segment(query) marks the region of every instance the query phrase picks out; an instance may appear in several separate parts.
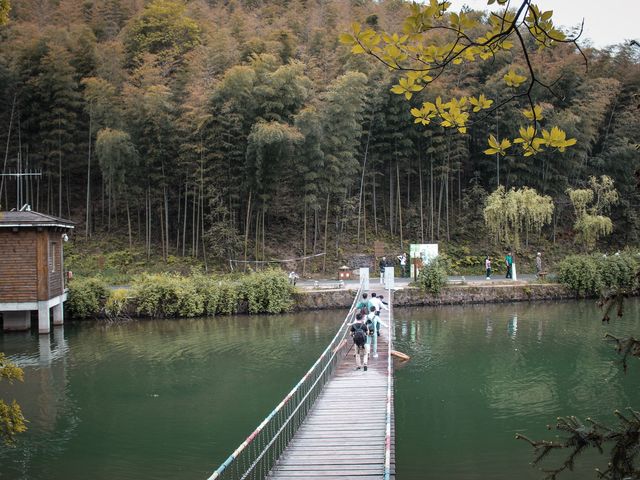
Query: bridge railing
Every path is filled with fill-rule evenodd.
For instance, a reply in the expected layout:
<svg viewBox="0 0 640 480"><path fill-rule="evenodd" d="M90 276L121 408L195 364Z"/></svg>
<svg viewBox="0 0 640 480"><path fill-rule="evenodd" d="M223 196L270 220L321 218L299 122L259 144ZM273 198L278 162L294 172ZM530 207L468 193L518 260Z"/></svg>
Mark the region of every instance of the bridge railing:
<svg viewBox="0 0 640 480"><path fill-rule="evenodd" d="M387 361L387 390L385 424L385 459L383 477L384 480L390 480L391 470L391 427L393 411L393 363L392 354L394 335L394 319L392 290L389 288L389 302L388 342Z"/></svg>
<svg viewBox="0 0 640 480"><path fill-rule="evenodd" d="M301 379L275 408L246 439L213 473L208 480L221 479L241 480L246 479L265 479L303 422L323 387L333 374L341 358L348 352L351 342L347 341L348 330L347 326L352 320L355 305L362 291L360 287L346 316L330 343L313 365Z"/></svg>

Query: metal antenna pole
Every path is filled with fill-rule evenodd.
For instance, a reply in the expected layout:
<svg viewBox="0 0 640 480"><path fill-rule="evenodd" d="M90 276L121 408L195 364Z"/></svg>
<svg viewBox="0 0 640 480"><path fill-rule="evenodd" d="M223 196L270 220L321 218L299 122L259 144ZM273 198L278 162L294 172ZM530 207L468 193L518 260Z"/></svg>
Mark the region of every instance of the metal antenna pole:
<svg viewBox="0 0 640 480"><path fill-rule="evenodd" d="M30 176L41 177L41 172L32 171L24 172L19 172L14 173L4 173L0 174L0 175L4 184L4 177L14 177L17 183L16 188L16 210L21 210L23 207L22 203L23 199L22 178L25 177L32 177ZM18 160L18 164L19 170L21 167L21 159L19 153Z"/></svg>

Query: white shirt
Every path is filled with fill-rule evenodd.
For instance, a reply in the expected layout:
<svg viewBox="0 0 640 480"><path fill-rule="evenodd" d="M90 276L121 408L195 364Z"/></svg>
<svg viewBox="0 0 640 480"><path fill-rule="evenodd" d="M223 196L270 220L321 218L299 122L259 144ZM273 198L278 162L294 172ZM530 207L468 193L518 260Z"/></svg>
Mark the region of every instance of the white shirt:
<svg viewBox="0 0 640 480"><path fill-rule="evenodd" d="M383 309L388 310L388 309L382 302L378 297L372 297L370 300L371 304L376 308L376 311L381 311L381 309Z"/></svg>

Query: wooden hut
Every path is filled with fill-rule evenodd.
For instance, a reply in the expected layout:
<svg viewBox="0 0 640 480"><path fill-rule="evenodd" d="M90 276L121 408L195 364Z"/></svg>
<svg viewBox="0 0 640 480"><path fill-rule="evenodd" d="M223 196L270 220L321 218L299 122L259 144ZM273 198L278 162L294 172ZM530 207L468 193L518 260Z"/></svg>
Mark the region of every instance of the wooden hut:
<svg viewBox="0 0 640 480"><path fill-rule="evenodd" d="M21 211L0 212L0 310L2 314L4 330L29 330L31 323L31 312L37 310L39 333L50 333L51 309L53 313L53 325L63 324L63 304L67 297L63 257L63 245L68 238L67 233L74 228L73 222L29 210Z"/></svg>

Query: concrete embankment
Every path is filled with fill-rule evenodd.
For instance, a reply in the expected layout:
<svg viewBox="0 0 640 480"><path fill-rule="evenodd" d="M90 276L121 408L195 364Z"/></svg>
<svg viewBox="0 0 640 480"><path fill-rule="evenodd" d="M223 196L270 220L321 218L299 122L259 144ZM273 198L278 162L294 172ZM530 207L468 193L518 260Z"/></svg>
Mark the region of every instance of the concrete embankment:
<svg viewBox="0 0 640 480"><path fill-rule="evenodd" d="M444 287L438 296L410 287L397 290L394 294L394 307L411 306L426 306L516 302L525 301L567 299L576 298L576 295L563 285L557 284L523 284L500 285L455 285ZM310 291L301 291L295 294L296 310L306 310L340 308L348 308L352 303L355 290L342 289L340 290ZM386 296L388 294L381 288L370 289Z"/></svg>

